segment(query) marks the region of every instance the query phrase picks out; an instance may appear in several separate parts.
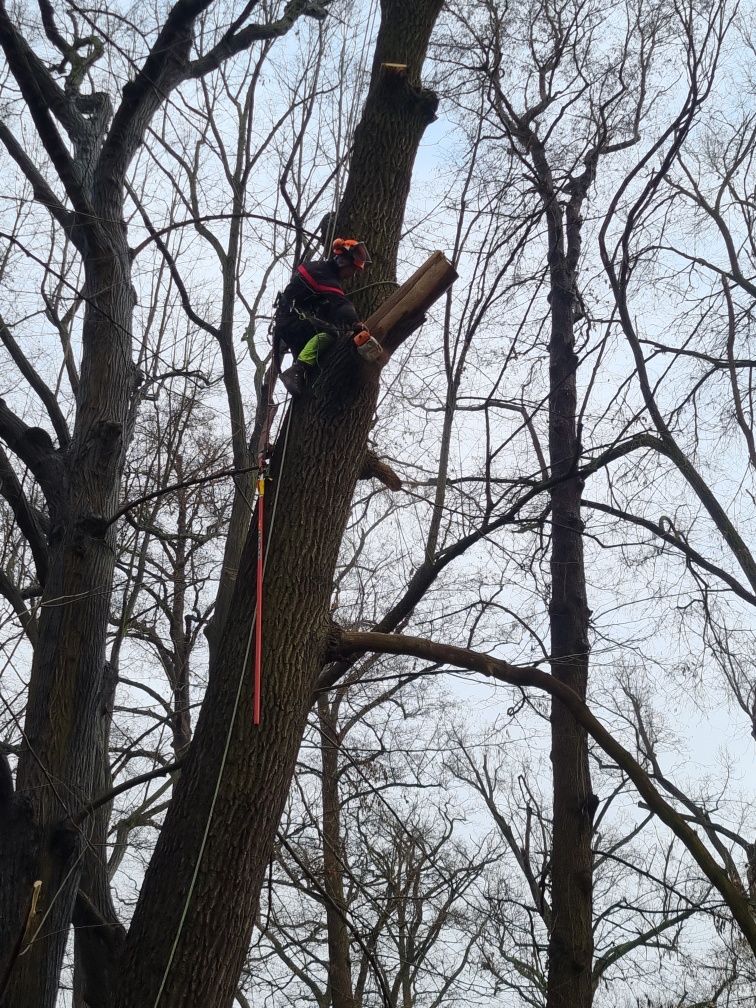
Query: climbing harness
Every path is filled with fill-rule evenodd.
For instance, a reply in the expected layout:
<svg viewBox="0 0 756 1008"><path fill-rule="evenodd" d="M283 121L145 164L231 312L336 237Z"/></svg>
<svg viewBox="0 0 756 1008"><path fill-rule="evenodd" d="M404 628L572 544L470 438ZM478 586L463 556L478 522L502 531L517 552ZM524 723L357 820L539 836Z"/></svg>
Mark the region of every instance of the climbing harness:
<svg viewBox="0 0 756 1008"><path fill-rule="evenodd" d="M292 315L309 324L316 330L315 335L323 335L341 337L348 335L352 327L340 327L328 322L316 315L302 310L294 299L290 301L284 297L283 292L279 292L274 303L274 307L281 306ZM383 348L377 339L363 326L353 336L353 344L362 357L371 361L379 360L383 352ZM311 280L308 271L301 265L298 269L300 274ZM319 285L319 290L337 292L337 288L329 288L324 285Z"/></svg>
<svg viewBox="0 0 756 1008"><path fill-rule="evenodd" d="M335 336L342 335L342 330L337 326L321 318L317 315L303 310L297 303L295 299L289 300L285 298L282 291L277 294L274 307L281 306L292 315L296 316L301 321L306 322L314 327L316 331L322 331Z"/></svg>

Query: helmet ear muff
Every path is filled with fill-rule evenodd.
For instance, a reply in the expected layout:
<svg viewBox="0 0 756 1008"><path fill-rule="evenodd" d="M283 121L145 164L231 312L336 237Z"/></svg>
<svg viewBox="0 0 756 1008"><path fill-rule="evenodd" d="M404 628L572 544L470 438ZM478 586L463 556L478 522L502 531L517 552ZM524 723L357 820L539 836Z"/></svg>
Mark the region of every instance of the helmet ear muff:
<svg viewBox="0 0 756 1008"><path fill-rule="evenodd" d="M363 269L371 260L365 243L361 241L356 241L349 251L353 261L359 269Z"/></svg>
<svg viewBox="0 0 756 1008"><path fill-rule="evenodd" d="M370 262L369 254L366 246L364 242L353 239L346 239L338 238L333 241L331 252L333 256L338 260L343 260L340 265L350 264L361 270L364 266Z"/></svg>

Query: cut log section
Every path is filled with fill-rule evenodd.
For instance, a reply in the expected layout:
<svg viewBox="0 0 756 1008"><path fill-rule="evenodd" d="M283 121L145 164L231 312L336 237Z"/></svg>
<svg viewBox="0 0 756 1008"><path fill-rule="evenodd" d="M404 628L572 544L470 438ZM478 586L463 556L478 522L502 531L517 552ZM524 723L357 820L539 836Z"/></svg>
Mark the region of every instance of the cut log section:
<svg viewBox="0 0 756 1008"><path fill-rule="evenodd" d="M458 275L454 267L442 252L437 251L365 321L369 331L381 344L388 358L396 350L412 331L420 325L431 306L447 291Z"/></svg>

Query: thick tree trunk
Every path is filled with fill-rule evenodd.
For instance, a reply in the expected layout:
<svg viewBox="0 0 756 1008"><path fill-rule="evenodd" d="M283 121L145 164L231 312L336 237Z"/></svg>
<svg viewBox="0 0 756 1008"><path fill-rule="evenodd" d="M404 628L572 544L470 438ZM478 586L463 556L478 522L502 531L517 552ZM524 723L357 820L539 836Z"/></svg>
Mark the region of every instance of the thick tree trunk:
<svg viewBox="0 0 756 1008"><path fill-rule="evenodd" d="M264 643L262 725L252 726L249 640L254 601L256 535L250 536L241 560L239 580L193 741L144 884L128 938L121 997L116 1002L124 1008L154 1003L164 979L160 1008L193 1004L225 1006L230 1003L249 942L260 891L311 704L313 689L329 643L332 576L377 397L378 375L373 369L364 382L352 349L346 344L333 351L312 395L300 400L292 410L287 459L279 443L271 463L271 494L280 494L275 524L266 529L271 548L265 574L266 610ZM207 823L210 827L195 886L191 885ZM223 760L227 740L230 746L224 767Z"/></svg>
<svg viewBox="0 0 756 1008"><path fill-rule="evenodd" d="M4 870L1 901L4 951L13 945L33 880L42 881L36 938L14 962L3 1004L17 1008L53 1008L58 992L58 980L87 840L83 831L65 825L68 816L91 797L97 763L99 719L105 661L105 639L115 555L113 531L105 532L101 518L117 507L124 452L123 436L135 380L131 360L131 323L133 303L129 258L124 228L106 223L121 220L120 201L105 197L95 205L101 220L101 252L88 263L86 293L88 301L83 330L84 349L75 431L64 461L50 451L51 480L58 478L59 495L47 498L51 517L49 571L40 608L38 642L33 658L23 744L18 766L12 823L5 821L1 855L16 877ZM16 889L8 901L5 890Z"/></svg>
<svg viewBox="0 0 756 1008"><path fill-rule="evenodd" d="M551 248L552 326L550 348L549 444L552 476L562 479L551 491L551 520L552 524L550 621L551 629L551 665L554 676L571 687L583 699L586 695L588 672L588 613L583 553L581 508L582 480L570 475L578 463L580 448L576 422L576 368L572 308L573 279L561 249ZM552 896L553 925L550 936L547 1008L590 1008L592 1001L592 920L591 789L586 734L566 708L555 698L551 710L553 795Z"/></svg>
<svg viewBox="0 0 756 1008"><path fill-rule="evenodd" d="M422 0L412 3L401 0L381 0L382 19L373 60L371 83L361 121L355 131L349 178L337 218L337 234L366 238L373 260L370 270L371 283L395 280L397 255L405 207L410 188L412 168L419 140L428 124L434 120L438 102L437 95L421 87L421 73L432 29L443 5L441 0ZM388 288L374 287L357 301L366 317L387 297ZM404 64L408 69L400 73L384 69L383 64Z"/></svg>
<svg viewBox="0 0 756 1008"><path fill-rule="evenodd" d="M329 353L310 393L296 402L272 458L266 536L271 544L265 574L265 594L262 725L252 726L249 646L257 536L249 535L241 560L239 576L194 738L141 892L122 961L118 1008L229 1007L247 950L262 885L311 704L316 681L328 651L331 628L330 607L334 571L356 481L363 465L378 392L378 368L363 364L349 344L340 344ZM393 279L399 234L417 146L435 108L435 99L405 80L397 84L376 72L353 151L352 168L338 229L367 237L374 258L373 277ZM416 82L441 0L429 0L411 5L385 0L376 59L405 59ZM364 312L381 297L380 293L362 303Z"/></svg>
<svg viewBox="0 0 756 1008"><path fill-rule="evenodd" d="M341 835L341 806L339 794L339 772L338 761L339 745L337 720L326 696L321 694L318 701L322 771L321 786L322 804L323 886L327 897L326 912L329 957L328 962L328 982L331 1008L355 1008L352 978L349 935L346 918L343 878L344 868L344 853Z"/></svg>

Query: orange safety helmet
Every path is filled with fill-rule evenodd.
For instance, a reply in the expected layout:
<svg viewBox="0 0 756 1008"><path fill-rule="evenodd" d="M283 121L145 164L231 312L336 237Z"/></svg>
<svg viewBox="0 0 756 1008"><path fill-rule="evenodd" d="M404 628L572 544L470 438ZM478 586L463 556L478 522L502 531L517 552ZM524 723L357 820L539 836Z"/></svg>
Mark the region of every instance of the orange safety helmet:
<svg viewBox="0 0 756 1008"><path fill-rule="evenodd" d="M364 269L365 265L371 262L367 248L364 242L354 239L336 238L332 245L332 255L336 257L343 256L349 257L355 266L360 270Z"/></svg>

